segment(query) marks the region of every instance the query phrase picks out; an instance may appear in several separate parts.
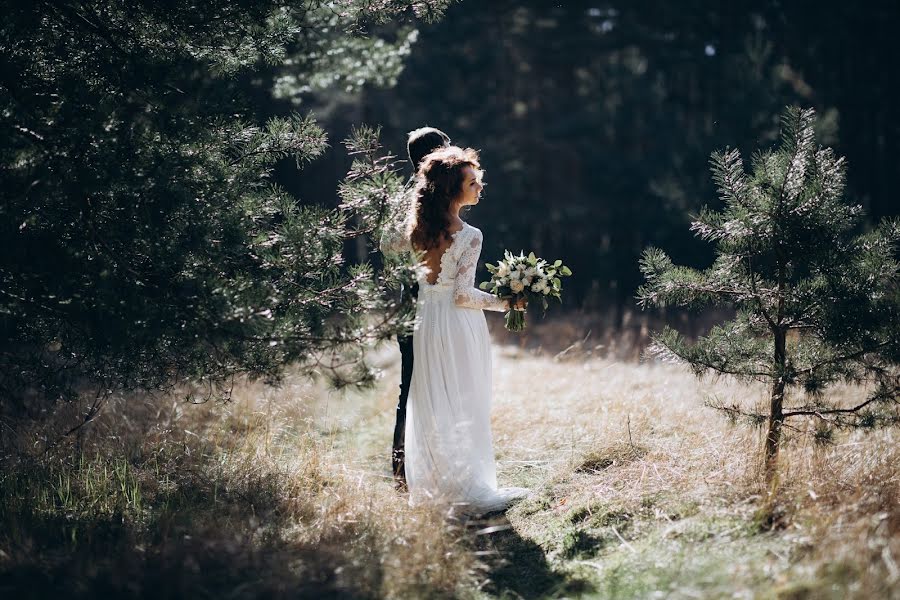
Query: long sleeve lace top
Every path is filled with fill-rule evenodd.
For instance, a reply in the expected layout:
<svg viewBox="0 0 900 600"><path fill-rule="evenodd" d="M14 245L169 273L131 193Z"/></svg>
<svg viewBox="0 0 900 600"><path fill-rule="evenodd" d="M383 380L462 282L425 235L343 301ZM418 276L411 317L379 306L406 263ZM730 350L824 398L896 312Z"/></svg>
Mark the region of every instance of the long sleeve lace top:
<svg viewBox="0 0 900 600"><path fill-rule="evenodd" d="M454 235L452 243L446 250L440 261L441 269L434 284L428 283L423 274L419 282L421 288L440 286L452 287L454 304L460 307L496 311L500 312L508 310L508 302L494 295L478 289L475 284L475 278L482 247L483 235L480 230L464 222L463 228ZM380 241L380 247L383 253L396 257L405 256L414 256L411 244L402 226L386 229Z"/></svg>
<svg viewBox="0 0 900 600"><path fill-rule="evenodd" d="M456 305L461 307L497 311L506 311L508 306L506 301L494 295L478 289L475 285L475 276L482 247L483 235L480 230L465 223L463 228L454 240L458 254L455 277L453 284L453 298ZM442 276L444 268L442 264Z"/></svg>
<svg viewBox="0 0 900 600"><path fill-rule="evenodd" d="M478 289L475 284L475 273L478 269L478 260L481 255L481 245L484 237L479 229L463 222L463 227L453 237L453 241L441 257L441 270L434 284L430 284L424 277L420 278L419 285L423 288L431 286L453 286L453 303L462 308L472 308L502 312L510 308L505 300ZM394 257L415 256L405 227L401 226L385 229L379 245L383 253Z"/></svg>

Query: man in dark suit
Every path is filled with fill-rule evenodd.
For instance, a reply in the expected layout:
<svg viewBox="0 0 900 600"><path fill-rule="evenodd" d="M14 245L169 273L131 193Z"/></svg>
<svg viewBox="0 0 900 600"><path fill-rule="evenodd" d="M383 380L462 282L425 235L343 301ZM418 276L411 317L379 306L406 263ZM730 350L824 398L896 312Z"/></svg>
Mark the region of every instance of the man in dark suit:
<svg viewBox="0 0 900 600"><path fill-rule="evenodd" d="M412 377L414 357L412 335L397 335L401 354L401 380L392 448L392 472L398 489L404 489L406 485L404 454L404 442L407 401ZM415 171L407 187L407 201L412 192L415 181L415 175L425 156L433 151L450 145L450 139L443 131L430 127L423 127L409 133L407 147L410 163ZM401 302L405 304L408 310L412 310L418 293L418 285L414 282L406 289L401 291Z"/></svg>

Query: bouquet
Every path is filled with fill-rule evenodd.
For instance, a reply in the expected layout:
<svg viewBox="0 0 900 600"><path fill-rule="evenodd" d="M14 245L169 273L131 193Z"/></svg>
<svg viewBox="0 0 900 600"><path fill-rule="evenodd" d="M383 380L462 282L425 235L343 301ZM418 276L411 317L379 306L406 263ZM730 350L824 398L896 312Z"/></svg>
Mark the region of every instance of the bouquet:
<svg viewBox="0 0 900 600"><path fill-rule="evenodd" d="M544 312L548 308L548 298L555 298L561 301L561 277L570 276L573 272L558 260L551 264L547 261L537 257L532 252L526 257L523 252L516 256L507 250L503 259L497 265L487 264L487 268L492 275L491 281L480 284L480 289L488 291L502 298L509 299L514 304L523 298L530 302L538 301ZM512 309L505 314L505 329L517 332L525 329L525 311Z"/></svg>

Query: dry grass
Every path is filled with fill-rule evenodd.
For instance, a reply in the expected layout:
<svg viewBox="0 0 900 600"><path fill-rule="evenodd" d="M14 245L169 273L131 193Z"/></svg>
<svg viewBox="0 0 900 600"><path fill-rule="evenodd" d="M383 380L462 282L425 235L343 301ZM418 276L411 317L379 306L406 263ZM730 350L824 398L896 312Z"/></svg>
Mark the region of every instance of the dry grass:
<svg viewBox="0 0 900 600"><path fill-rule="evenodd" d="M645 597L659 591L663 596L886 597L900 593L900 576L895 565L900 553L900 455L896 430L838 436L833 446L815 445L811 432L789 434L781 458L781 487L771 500L762 485L761 431L732 425L718 413L701 405L704 398L714 395L750 405L765 400L766 391L724 380L700 382L682 368L656 364L638 365L600 360L557 363L509 351L497 385L495 429L509 479L541 489L539 497L511 511L510 518L516 528L536 540L566 568L579 572L575 565L587 566L599 597ZM777 514L776 531L763 531L756 517L763 508ZM861 390L836 390L850 402ZM544 460L539 469L522 468L534 459Z"/></svg>
<svg viewBox="0 0 900 600"><path fill-rule="evenodd" d="M809 435L791 431L782 456L781 489L770 499L761 485L760 432L733 425L701 402L710 393L749 404L761 400L766 392L726 381L698 382L683 369L666 365L625 363L566 352L560 360L499 346L495 356L494 440L501 484L530 486L537 493L504 516L468 523L447 522L438 511L409 508L390 484L388 458L397 375L396 355L385 351L386 377L374 392L347 396L331 394L297 376L279 391L254 384L240 387L231 404L192 406L170 400L128 399L110 407L85 435L41 457L5 463L0 496L0 594L93 596L102 593L154 596L275 597L318 596L383 597L581 596L602 598L689 597L867 598L900 596L900 454L897 431L838 436L832 446L817 446ZM756 516L762 507L777 516L775 529L763 530ZM20 431L20 447L33 445L37 431ZM849 400L858 390L839 390Z"/></svg>

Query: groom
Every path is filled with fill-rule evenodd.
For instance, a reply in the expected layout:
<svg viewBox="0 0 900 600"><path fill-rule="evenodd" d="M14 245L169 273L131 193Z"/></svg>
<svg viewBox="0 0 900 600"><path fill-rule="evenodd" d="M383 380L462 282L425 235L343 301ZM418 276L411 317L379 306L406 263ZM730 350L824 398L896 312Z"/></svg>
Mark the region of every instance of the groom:
<svg viewBox="0 0 900 600"><path fill-rule="evenodd" d="M397 335L401 354L401 380L392 448L392 469L397 489L405 489L406 483L404 452L404 444L406 413L406 408L413 370L413 335ZM416 173L425 156L433 151L450 145L450 138L443 132L433 127L423 127L408 133L407 149L410 162L415 172L407 185L407 201L411 200ZM401 304L410 311L416 300L418 289L417 283L413 283L407 290L401 290Z"/></svg>

